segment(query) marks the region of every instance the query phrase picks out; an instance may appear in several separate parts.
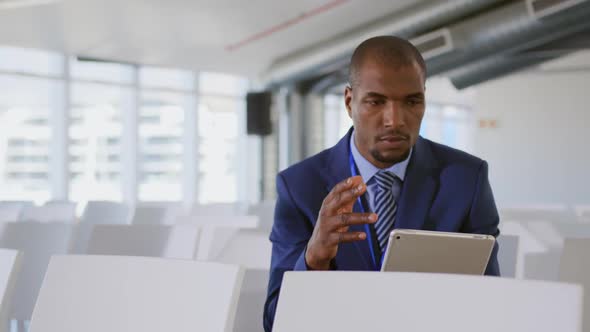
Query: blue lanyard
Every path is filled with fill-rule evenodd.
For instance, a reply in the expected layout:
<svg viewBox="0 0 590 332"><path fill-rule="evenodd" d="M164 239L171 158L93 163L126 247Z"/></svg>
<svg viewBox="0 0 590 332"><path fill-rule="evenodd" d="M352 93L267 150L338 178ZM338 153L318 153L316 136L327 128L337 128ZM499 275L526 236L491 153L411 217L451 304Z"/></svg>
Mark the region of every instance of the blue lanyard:
<svg viewBox="0 0 590 332"><path fill-rule="evenodd" d="M377 260L377 256L374 249L373 242L372 234L369 223L364 225L370 251L373 265L373 271L381 270L379 265L383 263L384 253L381 258L380 264L378 265ZM356 169L356 165L351 151L349 154L349 162L351 174L353 176L359 175ZM360 209L363 214L365 212L361 197L357 197L357 201Z"/></svg>

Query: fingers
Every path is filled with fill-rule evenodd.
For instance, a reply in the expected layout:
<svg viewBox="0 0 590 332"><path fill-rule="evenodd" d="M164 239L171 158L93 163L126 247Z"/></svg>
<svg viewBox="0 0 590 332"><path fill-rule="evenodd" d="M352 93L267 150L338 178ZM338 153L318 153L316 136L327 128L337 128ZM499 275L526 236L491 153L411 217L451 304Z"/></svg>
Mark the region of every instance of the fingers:
<svg viewBox="0 0 590 332"><path fill-rule="evenodd" d="M343 232L341 233L333 233L332 236L332 240L334 244L347 243L365 240L367 236L365 232Z"/></svg>
<svg viewBox="0 0 590 332"><path fill-rule="evenodd" d="M362 178L360 176L356 176L347 179L337 184L328 195L324 201L322 209L325 215L331 216L343 212L352 212L352 206L357 198L365 193L366 189L366 185L362 182Z"/></svg>
<svg viewBox="0 0 590 332"><path fill-rule="evenodd" d="M357 185L362 183L362 177L360 176L353 176L355 177L350 177L346 179L345 179L334 186L330 193L339 193L347 190L352 188Z"/></svg>
<svg viewBox="0 0 590 332"><path fill-rule="evenodd" d="M342 228L348 227L354 225L361 225L375 223L377 220L377 215L374 213L346 213L338 215L328 218L326 221L329 227L328 228L332 231L338 230Z"/></svg>

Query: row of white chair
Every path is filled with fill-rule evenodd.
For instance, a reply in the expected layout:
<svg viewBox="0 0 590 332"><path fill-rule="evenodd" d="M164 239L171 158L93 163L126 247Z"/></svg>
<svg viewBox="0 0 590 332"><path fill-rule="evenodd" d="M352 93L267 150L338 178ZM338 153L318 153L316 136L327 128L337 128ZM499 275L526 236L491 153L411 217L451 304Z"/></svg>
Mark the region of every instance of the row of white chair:
<svg viewBox="0 0 590 332"><path fill-rule="evenodd" d="M248 268L267 270L270 264L270 243L268 239L268 233L260 230L234 227L200 227L193 225L91 225L84 224L16 222L18 223L0 223L0 247L18 249L25 253L24 266L16 289L17 299L13 306L12 317L20 321L29 320L49 260L52 255L75 253L79 254L145 256L181 259L193 259L238 264ZM263 292L255 306L262 312ZM88 245L80 245L80 239L88 239Z"/></svg>
<svg viewBox="0 0 590 332"><path fill-rule="evenodd" d="M76 330L93 331L159 331L173 329L180 331L232 331L233 319L237 308L237 317L234 331L259 331L259 327L252 325L251 315L262 315L262 304L255 302L261 297L257 293L266 287L265 280L269 271L243 270L236 266L173 260L157 260L137 257L53 256L37 302L31 331L72 331ZM8 331L10 302L23 255L16 250L0 249L0 332ZM245 272L245 288L238 303L236 297L240 294L241 280ZM252 294L257 298L251 299Z"/></svg>
<svg viewBox="0 0 590 332"><path fill-rule="evenodd" d="M104 201L91 201L86 204L84 212L81 218L81 222L95 224L171 224L184 223L205 217L231 217L252 215L262 221L266 230L271 228L274 209L274 201L263 202L248 207L244 204L236 203L195 204L187 208L180 202L152 202L140 203L132 208L123 203ZM11 201L0 202L0 222L21 221L54 222L76 222L76 203L72 202L51 201L42 206L36 206L31 202Z"/></svg>
<svg viewBox="0 0 590 332"><path fill-rule="evenodd" d="M590 278L590 238L567 238L559 267L559 283L505 278L487 278L445 275L351 273L347 274L314 274L287 272L284 278L275 320L274 331L278 332L331 330L338 331L380 330L425 331L435 330L448 331L590 331Z"/></svg>
<svg viewBox="0 0 590 332"><path fill-rule="evenodd" d="M560 283L529 281L505 278L432 274L351 272L347 273L329 272L313 273L287 272L284 277L274 323L273 332L307 331L311 332L328 331L353 332L360 331L449 331L458 332L477 331L484 332L508 331L563 332L581 332L582 290L580 286Z"/></svg>
<svg viewBox="0 0 590 332"><path fill-rule="evenodd" d="M274 207L274 201L270 200L249 206L245 203L230 203L194 204L188 207L179 202L142 202L131 208L123 203L103 201L91 201L86 204L86 209L82 217L82 221L93 222L100 220L109 220L108 223L136 223L159 224L173 224L178 217L197 216L224 216L257 215L268 227L272 222ZM75 219L76 203L64 201L51 201L42 206L35 206L32 202L22 201L1 201L0 206L0 221L34 220L43 222L52 221L58 221L67 222ZM556 221L569 222L590 221L590 205L580 205L572 207L559 204L557 205L536 205L501 208L499 212L502 221Z"/></svg>
<svg viewBox="0 0 590 332"><path fill-rule="evenodd" d="M559 283L537 282L502 278L404 273L373 273L367 272L329 273L289 273L285 277L275 321L274 332L303 331L350 331L391 329L409 331L441 330L446 331L549 331L580 332L583 314L583 287ZM141 332L169 330L184 331L231 331L239 322L234 319L244 271L234 266L205 264L185 261L105 256L57 256L52 260L33 315L30 331L71 332L79 330ZM576 270L579 262L573 262Z"/></svg>
<svg viewBox="0 0 590 332"><path fill-rule="evenodd" d="M108 226L97 226L97 231L91 239L93 243L88 249L89 253L98 254L142 255L151 256L190 258L193 248L189 245L194 243L194 233L186 232L187 236L174 237L174 227L147 225L140 226L134 225L112 225ZM220 237L212 243L218 244L230 244L223 250L224 245L209 249L200 259L209 259L215 261L224 261L232 263L241 263L245 265L253 264L244 259L244 254L248 253L247 257L255 260L261 255L268 255L270 251L270 245L266 239L266 234L253 230L244 230L245 234L232 238L237 232L231 229L221 228ZM518 239L512 236L503 235L498 239L501 248L499 256L503 276L508 276L510 268L514 269L514 263L516 256L514 248L518 246ZM265 281L258 283L259 287L255 294L258 300L256 310L262 312L262 302L264 297ZM243 320L250 323L254 326L259 323L258 316L246 315ZM12 239L18 239L23 232L8 231L8 236ZM54 225L31 224L38 228L50 229ZM266 242L264 246L260 246L258 251L252 251L252 244L260 244ZM570 250L570 261L581 258L573 255L577 252ZM160 237L154 235L158 229L163 230ZM189 250L182 250L182 242ZM261 271L263 276L268 273L265 269ZM22 226L30 223L21 223L14 225ZM31 287L24 287L30 291L24 294L30 294ZM117 234L127 234L127 236L118 236ZM261 268L267 267L268 261ZM217 254L225 252L225 256ZM209 231L220 230L213 228ZM141 241L146 239L152 239L149 241ZM45 251L46 259L49 257ZM251 305L244 308L252 308ZM173 242L177 243L170 247ZM29 265L27 271L31 270Z"/></svg>
<svg viewBox="0 0 590 332"><path fill-rule="evenodd" d="M562 204L552 204L548 205L533 205L514 207L504 207L498 210L502 221L547 221L570 222L590 222L590 205L580 205L570 206Z"/></svg>
<svg viewBox="0 0 590 332"><path fill-rule="evenodd" d="M516 277L521 278L530 277L531 274L525 275L525 270L535 274L534 270L536 265L543 269L543 266L535 263L536 256L540 257L541 261L552 258L543 258L549 254L554 253L553 256L558 255L564 244L565 238L579 237L586 238L590 237L590 224L586 223L539 220L533 221L514 221L506 220L501 222L500 226L501 234L518 236L519 240L518 251L517 256ZM549 279L555 279L557 275L556 269L551 269L553 277ZM528 264L524 261L530 260ZM538 273L542 273L540 269Z"/></svg>
<svg viewBox="0 0 590 332"><path fill-rule="evenodd" d="M526 280L553 281L582 284L584 288L584 309L583 313L584 327L584 332L590 332L590 287L590 225L550 223L562 232L553 233L553 241L548 241L542 236L536 236L526 233L526 229L522 229L520 235L506 235L506 232L498 238L500 249L498 256L502 276ZM539 242L535 243L531 242L536 238ZM513 231L518 228L507 228Z"/></svg>
<svg viewBox="0 0 590 332"><path fill-rule="evenodd" d="M16 250L4 249L0 249L0 332L8 332L8 325L11 315L10 311L14 294L15 287L20 270L22 261L22 253Z"/></svg>
<svg viewBox="0 0 590 332"><path fill-rule="evenodd" d="M351 273L286 273L277 312L274 330L279 332L336 330L341 331L380 330L387 326L402 330L498 331L566 331L579 332L582 314L582 288L574 285L464 276L399 273ZM149 258L106 256L53 256L33 314L30 331L71 332L79 330L90 331L159 331L166 330L189 331L226 331L239 330L240 320L235 318L239 300L248 293L245 289L240 293L245 272L237 266L202 263L186 260L168 260ZM578 280L568 280L588 283L590 268L578 261L571 261L563 268ZM577 241L573 250L585 252L588 260L590 240ZM351 301L355 303L369 303L372 305L351 305ZM9 260L13 261L19 256L12 253ZM488 319L491 311L496 319Z"/></svg>
<svg viewBox="0 0 590 332"><path fill-rule="evenodd" d="M187 260L170 260L154 258L113 256L54 256L51 261L30 324L30 332L72 332L76 331L97 332L109 331L114 332L197 331L233 331L236 310L244 273L243 269L238 266L213 263L206 263Z"/></svg>

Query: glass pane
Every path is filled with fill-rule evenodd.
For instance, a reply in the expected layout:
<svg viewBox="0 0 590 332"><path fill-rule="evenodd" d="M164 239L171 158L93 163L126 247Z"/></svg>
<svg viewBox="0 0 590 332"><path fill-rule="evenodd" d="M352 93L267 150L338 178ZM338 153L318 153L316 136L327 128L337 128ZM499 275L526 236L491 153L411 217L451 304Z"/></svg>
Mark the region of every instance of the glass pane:
<svg viewBox="0 0 590 332"><path fill-rule="evenodd" d="M187 90L194 90L194 73L190 71L151 67L142 67L139 72L140 82L141 86L148 87Z"/></svg>
<svg viewBox="0 0 590 332"><path fill-rule="evenodd" d="M0 49L0 70L14 72L29 73L43 75L62 75L63 71L63 57L61 54L38 50L3 46Z"/></svg>
<svg viewBox="0 0 590 332"><path fill-rule="evenodd" d="M469 152L473 145L474 125L472 118L472 114L471 110L465 107L452 105L443 105L429 103L422 122L420 134L424 137L437 142L459 149Z"/></svg>
<svg viewBox="0 0 590 332"><path fill-rule="evenodd" d="M199 90L201 94L221 95L230 96L238 96L240 97L245 96L247 89L247 80L243 78L225 74L203 72L199 74Z"/></svg>
<svg viewBox="0 0 590 332"><path fill-rule="evenodd" d="M342 137L346 135L351 126L353 125L352 120L348 115L344 103L344 97L341 95L334 94L332 95L326 95L324 99L325 129L325 135L324 140L325 144L325 148L329 148L335 145Z"/></svg>
<svg viewBox="0 0 590 332"><path fill-rule="evenodd" d="M426 138L437 142L440 138L441 109L438 104L427 103L424 115L422 121L420 131L420 135Z"/></svg>
<svg viewBox="0 0 590 332"><path fill-rule="evenodd" d="M243 105L244 99L204 96L199 99L200 103L198 112L199 150L198 160L199 166L199 182L198 195L200 203L223 202L237 202L237 163L238 111Z"/></svg>
<svg viewBox="0 0 590 332"><path fill-rule="evenodd" d="M70 69L72 78L76 79L109 82L125 84L129 84L133 83L134 72L134 68L130 65L107 62L83 61L73 58L70 63L71 64Z"/></svg>
<svg viewBox="0 0 590 332"><path fill-rule="evenodd" d="M181 94L146 92L141 95L141 105L139 117L139 145L140 153L139 160L140 166L139 189L139 199L150 201L180 201L182 196L183 150L183 125L186 109L192 98Z"/></svg>
<svg viewBox="0 0 590 332"><path fill-rule="evenodd" d="M122 200L121 183L122 163L121 159L122 121L123 103L130 97L131 91L126 89L111 87L98 84L78 83L72 85L72 103L70 115L69 139L70 137L69 156L70 188L70 199L75 201L98 200Z"/></svg>
<svg viewBox="0 0 590 332"><path fill-rule="evenodd" d="M0 75L0 200L31 200L42 202L50 199L50 160L51 129L49 118L53 106L57 104L53 98L59 95L60 84L51 80L36 79L5 75Z"/></svg>

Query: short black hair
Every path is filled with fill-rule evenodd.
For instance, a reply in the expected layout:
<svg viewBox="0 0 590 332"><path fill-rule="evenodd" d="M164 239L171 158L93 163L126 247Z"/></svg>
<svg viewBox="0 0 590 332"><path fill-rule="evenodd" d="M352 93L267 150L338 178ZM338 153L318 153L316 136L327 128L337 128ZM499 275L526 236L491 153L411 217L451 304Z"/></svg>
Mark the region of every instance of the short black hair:
<svg viewBox="0 0 590 332"><path fill-rule="evenodd" d="M407 40L394 36L387 35L381 36L373 37L364 41L354 50L349 66L348 80L351 87L357 84L358 78L358 74L363 63L369 58L379 62L389 64L393 66L403 66L416 64L422 69L424 80L426 77L426 65L424 60L418 49Z"/></svg>

